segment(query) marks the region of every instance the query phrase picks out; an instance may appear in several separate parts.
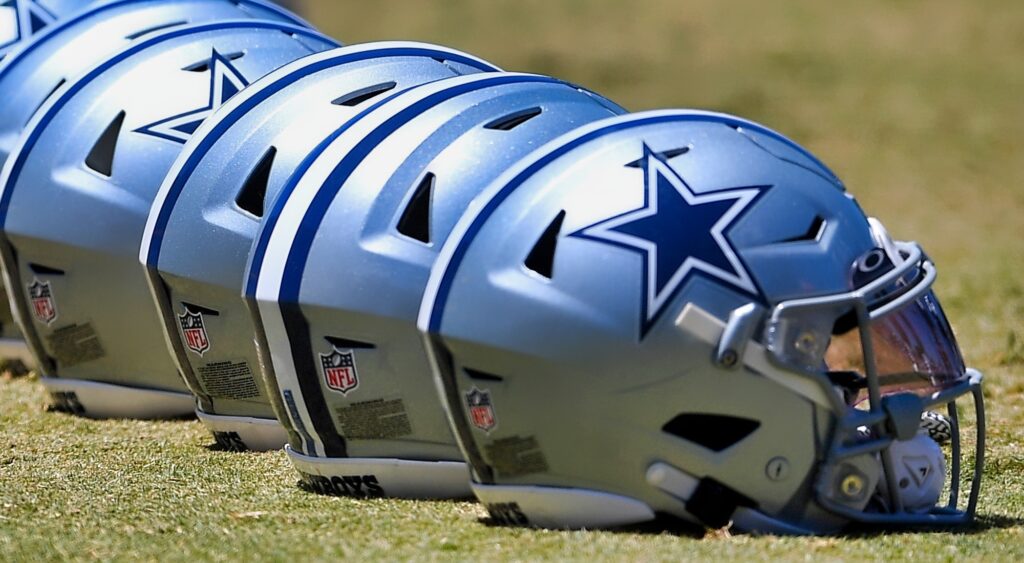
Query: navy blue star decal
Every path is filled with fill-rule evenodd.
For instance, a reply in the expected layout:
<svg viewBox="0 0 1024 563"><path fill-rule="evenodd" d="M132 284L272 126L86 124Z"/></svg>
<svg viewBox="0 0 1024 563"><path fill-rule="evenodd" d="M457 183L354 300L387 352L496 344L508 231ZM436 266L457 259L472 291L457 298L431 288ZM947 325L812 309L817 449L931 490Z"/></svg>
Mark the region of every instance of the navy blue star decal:
<svg viewBox="0 0 1024 563"><path fill-rule="evenodd" d="M579 230L569 235L618 246L641 255L643 263L643 281L645 288L642 297L641 339L647 333L676 293L692 275L704 275L756 296L759 291L726 236L727 230L768 186L747 186L697 194L662 156L644 145L644 157L640 160L644 173L644 203L642 207L602 221Z"/></svg>
<svg viewBox="0 0 1024 563"><path fill-rule="evenodd" d="M234 67L229 59L221 55L214 49L209 63L210 81L208 104L204 107L164 119L137 129L137 132L184 144L199 127L204 120L248 84L241 72Z"/></svg>
<svg viewBox="0 0 1024 563"><path fill-rule="evenodd" d="M56 20L56 16L33 0L0 0L0 59L7 48L36 33Z"/></svg>

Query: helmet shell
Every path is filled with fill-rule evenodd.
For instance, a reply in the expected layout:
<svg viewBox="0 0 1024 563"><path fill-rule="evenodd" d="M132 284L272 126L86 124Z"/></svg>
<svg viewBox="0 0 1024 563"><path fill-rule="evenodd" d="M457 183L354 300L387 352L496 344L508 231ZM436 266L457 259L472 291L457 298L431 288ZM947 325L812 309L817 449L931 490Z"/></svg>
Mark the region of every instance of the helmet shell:
<svg viewBox="0 0 1024 563"><path fill-rule="evenodd" d="M5 267L21 327L46 376L105 383L117 386L180 392L187 391L168 353L137 254L151 202L181 148L203 119L248 83L297 58L336 46L335 42L307 28L279 21L230 20L178 28L138 41L60 89L36 115L4 169L0 184L0 219ZM134 416L130 405L113 406L112 416Z"/></svg>
<svg viewBox="0 0 1024 563"><path fill-rule="evenodd" d="M22 28L36 32L32 40L17 44L0 42L0 88L0 96L4 101L4 111L0 113L0 170L36 110L65 83L126 46L137 37L176 26L213 20L247 18L276 19L304 25L297 17L274 5L260 0L242 0L235 2L220 0L120 0L92 3L82 0L18 0L9 10L22 26L14 29L22 36ZM0 335L7 338L20 337L5 295L0 296ZM51 17L68 17L52 22Z"/></svg>
<svg viewBox="0 0 1024 563"><path fill-rule="evenodd" d="M94 0L13 0L0 8L0 62L4 59L9 52L28 42L38 34L54 24L58 20L69 16L89 5Z"/></svg>
<svg viewBox="0 0 1024 563"><path fill-rule="evenodd" d="M279 418L292 430L289 450L300 471L323 475L345 470L347 458L460 460L430 379L428 363L414 321L429 269L442 242L469 202L487 183L535 146L583 124L623 112L621 108L583 89L548 77L505 72L452 78L408 89L351 122L317 150L293 178L260 228L247 276L246 297L255 297L285 414ZM406 483L423 478L409 473ZM395 487L391 482L382 484L386 492Z"/></svg>
<svg viewBox="0 0 1024 563"><path fill-rule="evenodd" d="M15 52L0 65L0 93L5 101L4 111L0 113L0 168L7 159L33 115L61 86L73 80L81 73L121 50L140 37L179 26L222 20L252 18L283 21L297 25L306 25L298 17L268 2L257 0L226 1L222 0L116 0L98 3L48 28L31 42Z"/></svg>
<svg viewBox="0 0 1024 563"><path fill-rule="evenodd" d="M476 494L501 518L514 506L531 524L557 526L625 525L665 513L696 521L713 522L706 504L670 494L652 483L702 483L703 498L726 507L733 497L799 529L822 529L836 522L810 501L823 429L835 424L836 413L753 369L732 369L713 363L718 337L698 337L687 329L694 317L720 335L732 312L746 306L763 308L787 299L850 291L849 266L874 244L864 214L827 167L790 140L750 121L706 112L668 111L633 114L589 125L556 140L509 169L478 198L456 226L432 272L418 324L428 334L435 371L454 429L473 469Z"/></svg>
<svg viewBox="0 0 1024 563"><path fill-rule="evenodd" d="M269 208L292 173L325 137L379 100L416 85L458 75L498 70L488 63L464 53L432 45L404 42L382 42L346 47L305 57L281 68L248 87L207 120L186 145L166 179L151 210L139 257L147 269L171 350L188 385L197 398L199 415L212 429L227 428L225 417L271 419L275 416L261 382L255 380L259 370L254 327L240 294L246 261L265 208ZM260 388L259 396L217 388L218 374L225 364L249 379L245 389ZM279 442L263 444L247 430L249 424L238 424L234 431L247 448L279 448L284 445L283 430ZM206 330L205 344L187 339L181 322L190 315Z"/></svg>

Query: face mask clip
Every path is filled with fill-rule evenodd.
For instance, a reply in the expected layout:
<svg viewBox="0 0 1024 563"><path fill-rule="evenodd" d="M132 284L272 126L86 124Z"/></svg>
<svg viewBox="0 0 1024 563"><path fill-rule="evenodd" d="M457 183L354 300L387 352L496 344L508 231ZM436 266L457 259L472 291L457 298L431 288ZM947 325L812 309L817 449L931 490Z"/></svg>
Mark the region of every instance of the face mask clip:
<svg viewBox="0 0 1024 563"><path fill-rule="evenodd" d="M741 358L743 357L746 346L753 336L763 316L763 310L755 304L749 303L732 311L717 345L714 360L718 366L728 369L737 369L742 363Z"/></svg>

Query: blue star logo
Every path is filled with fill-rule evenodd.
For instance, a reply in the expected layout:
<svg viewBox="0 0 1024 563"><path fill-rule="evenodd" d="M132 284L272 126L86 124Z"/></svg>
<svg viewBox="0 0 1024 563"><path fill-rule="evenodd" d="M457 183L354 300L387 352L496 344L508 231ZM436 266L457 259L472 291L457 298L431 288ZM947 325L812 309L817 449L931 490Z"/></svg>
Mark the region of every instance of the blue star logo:
<svg viewBox="0 0 1024 563"><path fill-rule="evenodd" d="M759 295L758 289L726 236L729 228L768 186L746 186L697 194L663 157L645 145L641 166L644 170L644 203L642 207L588 226L569 235L617 246L641 255L643 263L643 282L641 338L645 335L680 288L694 275L703 275L755 296Z"/></svg>
<svg viewBox="0 0 1024 563"><path fill-rule="evenodd" d="M35 34L55 21L57 16L33 0L0 0L0 59L4 50L22 40Z"/></svg>
<svg viewBox="0 0 1024 563"><path fill-rule="evenodd" d="M203 107L164 119L137 129L136 132L150 135L171 141L184 144L199 127L205 119L237 93L248 85L248 81L231 63L229 59L223 56L214 49L209 63L210 81L208 103Z"/></svg>

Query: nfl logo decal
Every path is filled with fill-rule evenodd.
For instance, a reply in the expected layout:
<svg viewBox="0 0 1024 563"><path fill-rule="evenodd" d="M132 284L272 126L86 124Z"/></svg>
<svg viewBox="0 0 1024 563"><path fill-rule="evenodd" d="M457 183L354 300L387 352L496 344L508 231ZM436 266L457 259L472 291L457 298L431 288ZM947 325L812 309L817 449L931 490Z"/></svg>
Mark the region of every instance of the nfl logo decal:
<svg viewBox="0 0 1024 563"><path fill-rule="evenodd" d="M492 404L489 390L480 390L474 387L466 394L466 398L469 409L470 418L473 425L482 430L489 433L496 425L496 420Z"/></svg>
<svg viewBox="0 0 1024 563"><path fill-rule="evenodd" d="M195 313L187 310L178 317L184 341L188 348L201 356L210 348L210 344L206 330L202 313Z"/></svg>
<svg viewBox="0 0 1024 563"><path fill-rule="evenodd" d="M325 383L329 388L344 395L358 387L359 383L353 351L342 352L335 348L328 354L319 354Z"/></svg>
<svg viewBox="0 0 1024 563"><path fill-rule="evenodd" d="M40 321L48 325L52 324L57 318L57 311L50 284L50 282L41 282L35 278L32 283L28 285L28 289L30 300L32 304L34 316Z"/></svg>

